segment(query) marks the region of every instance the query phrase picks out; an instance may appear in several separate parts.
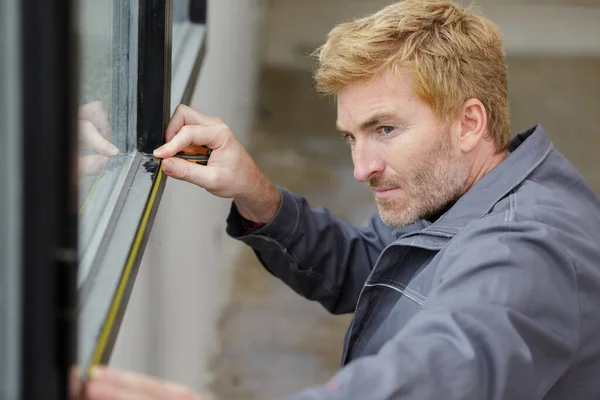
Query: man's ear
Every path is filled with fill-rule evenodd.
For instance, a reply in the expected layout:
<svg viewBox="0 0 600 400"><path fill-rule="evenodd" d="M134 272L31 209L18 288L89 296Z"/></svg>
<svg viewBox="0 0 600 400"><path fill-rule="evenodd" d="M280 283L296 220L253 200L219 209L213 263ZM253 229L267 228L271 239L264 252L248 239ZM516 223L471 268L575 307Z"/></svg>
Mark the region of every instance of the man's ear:
<svg viewBox="0 0 600 400"><path fill-rule="evenodd" d="M458 133L457 142L462 152L467 153L472 151L485 137L487 133L487 112L482 102L476 98L472 98L467 100L459 110L456 123Z"/></svg>

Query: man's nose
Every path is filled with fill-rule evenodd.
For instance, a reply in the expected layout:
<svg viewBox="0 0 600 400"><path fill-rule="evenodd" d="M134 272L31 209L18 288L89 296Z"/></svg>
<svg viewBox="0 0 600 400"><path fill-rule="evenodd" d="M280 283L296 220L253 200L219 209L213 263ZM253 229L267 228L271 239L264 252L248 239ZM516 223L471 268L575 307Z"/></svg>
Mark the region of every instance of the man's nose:
<svg viewBox="0 0 600 400"><path fill-rule="evenodd" d="M357 181L362 182L366 182L369 178L382 172L383 171L384 163L377 154L376 150L366 142L357 142L354 146L352 154L353 155L354 171L354 176Z"/></svg>

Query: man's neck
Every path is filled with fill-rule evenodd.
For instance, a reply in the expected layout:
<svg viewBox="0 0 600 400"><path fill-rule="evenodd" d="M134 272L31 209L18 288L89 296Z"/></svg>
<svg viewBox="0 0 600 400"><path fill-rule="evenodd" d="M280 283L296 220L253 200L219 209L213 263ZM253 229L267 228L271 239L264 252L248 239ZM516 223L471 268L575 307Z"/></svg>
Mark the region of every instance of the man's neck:
<svg viewBox="0 0 600 400"><path fill-rule="evenodd" d="M500 164L507 158L509 154L508 149L503 151L494 153L490 156L490 155L477 156L474 163L474 167L472 171L471 176L468 181L467 187L467 191L488 173L498 166Z"/></svg>

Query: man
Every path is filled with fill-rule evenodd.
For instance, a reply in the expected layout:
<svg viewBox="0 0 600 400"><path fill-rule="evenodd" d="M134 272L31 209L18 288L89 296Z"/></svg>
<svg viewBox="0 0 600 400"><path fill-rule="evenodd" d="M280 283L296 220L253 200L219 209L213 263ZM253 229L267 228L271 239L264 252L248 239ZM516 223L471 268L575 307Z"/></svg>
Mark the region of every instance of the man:
<svg viewBox="0 0 600 400"><path fill-rule="evenodd" d="M178 108L166 132L167 144L155 151L167 175L193 183L216 195L234 199L226 231L252 247L266 268L304 297L318 301L332 313L355 313L344 342L343 367L327 384L290 396L289 400L328 399L549 399L600 399L600 311L600 200L572 165L553 147L540 124L510 139L506 68L501 37L495 25L471 11L448 2L406 0L390 6L373 15L336 26L318 52L319 65L314 78L320 91L337 96L338 126L351 147L355 178L371 187L379 210L368 228L359 229L333 217L324 209L311 210L303 198L269 182L222 121L186 107ZM90 383L90 399L120 399L127 389L143 398L177 398L177 389L193 399L193 394L149 378L100 369ZM197 166L170 157L192 143L214 149L207 167ZM94 397L94 390L116 394Z"/></svg>

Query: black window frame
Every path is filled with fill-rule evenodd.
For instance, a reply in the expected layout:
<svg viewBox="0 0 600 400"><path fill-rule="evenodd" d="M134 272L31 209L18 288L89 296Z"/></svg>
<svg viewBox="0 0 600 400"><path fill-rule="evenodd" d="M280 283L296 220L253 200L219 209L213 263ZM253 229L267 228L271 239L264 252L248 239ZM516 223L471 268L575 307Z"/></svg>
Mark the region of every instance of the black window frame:
<svg viewBox="0 0 600 400"><path fill-rule="evenodd" d="M23 182L22 203L21 326L22 332L20 348L21 353L20 398L67 399L68 395L69 372L76 362L77 324L76 310L77 262L77 177L75 121L71 111L76 109L77 87L77 38L74 27L74 2L70 0L22 0L20 25L21 47L21 76L22 162Z"/></svg>

